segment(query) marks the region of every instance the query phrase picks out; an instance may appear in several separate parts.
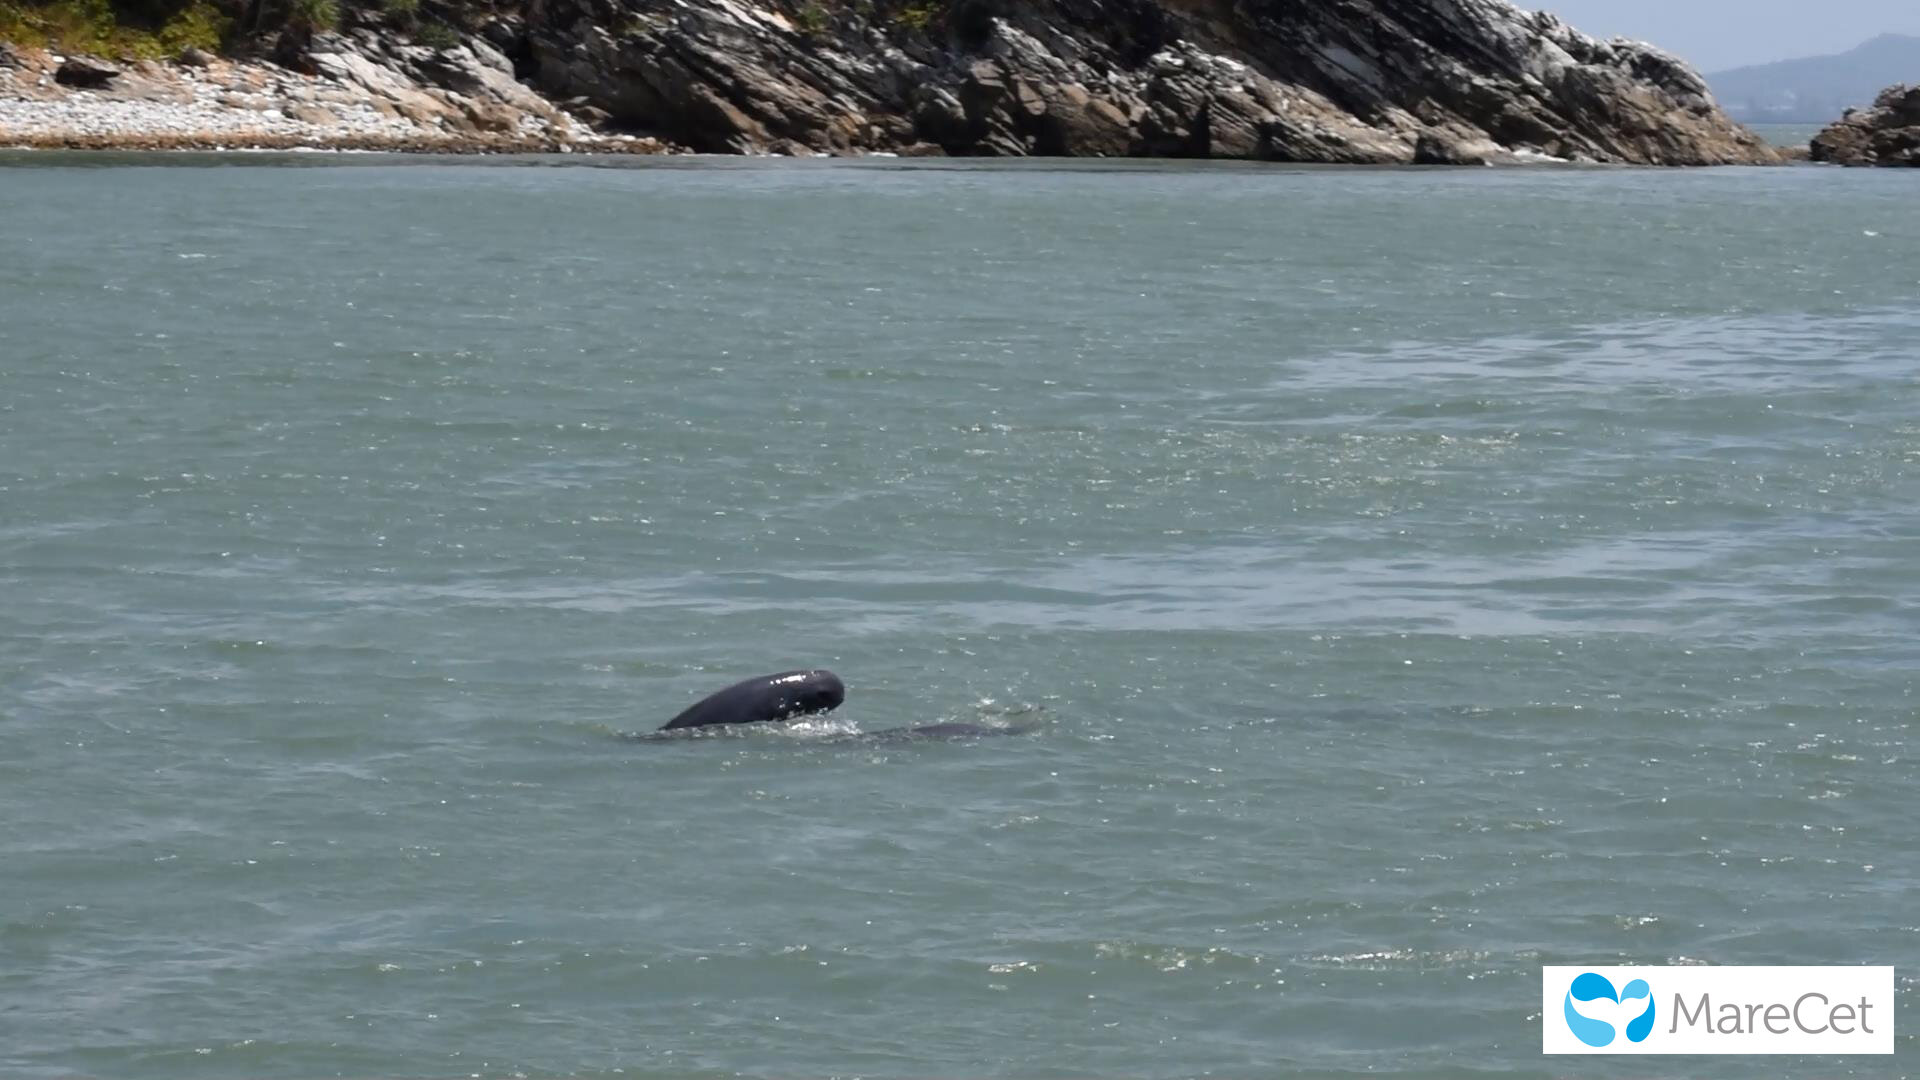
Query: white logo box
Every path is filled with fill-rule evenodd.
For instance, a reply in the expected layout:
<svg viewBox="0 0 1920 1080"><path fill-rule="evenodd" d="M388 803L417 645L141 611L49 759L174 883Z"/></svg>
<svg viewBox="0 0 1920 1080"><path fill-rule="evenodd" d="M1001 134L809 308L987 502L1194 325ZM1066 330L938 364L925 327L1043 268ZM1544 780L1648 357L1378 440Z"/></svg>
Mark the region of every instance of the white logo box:
<svg viewBox="0 0 1920 1080"><path fill-rule="evenodd" d="M1544 1054L1893 1054L1895 1050L1895 980L1892 966L1773 967L1765 966L1555 966L1542 968L1542 1050ZM1565 1013L1575 981L1592 972L1619 999L1638 979L1651 993L1615 1001L1603 997L1570 1003L1579 1017L1570 1023ZM1629 1038L1630 1024L1641 1016L1650 1000L1654 1009L1651 1027L1640 1042ZM1595 1039L1607 1033L1594 1020L1612 1032L1605 1045L1591 1045L1575 1034L1576 1025ZM1601 985L1590 979L1582 988L1589 993Z"/></svg>

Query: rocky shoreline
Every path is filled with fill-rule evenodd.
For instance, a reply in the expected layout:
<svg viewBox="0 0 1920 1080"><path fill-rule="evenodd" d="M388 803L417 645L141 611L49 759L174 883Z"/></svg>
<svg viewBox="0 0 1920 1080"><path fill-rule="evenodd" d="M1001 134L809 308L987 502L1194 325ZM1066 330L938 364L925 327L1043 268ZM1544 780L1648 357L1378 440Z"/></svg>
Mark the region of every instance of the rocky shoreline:
<svg viewBox="0 0 1920 1080"><path fill-rule="evenodd" d="M119 65L14 47L0 51L0 148L99 150L328 150L456 154L497 153L659 154L673 149L656 139L626 134L602 134L513 79L511 64L482 41L444 50L417 49L400 64L372 62L361 52L313 53L313 72L302 72L265 60L235 60L199 55L171 63L145 61ZM406 61L436 64L462 91L407 75Z"/></svg>
<svg viewBox="0 0 1920 1080"><path fill-rule="evenodd" d="M1237 4L1222 0L609 0L505 0L488 8L441 48L411 43L375 8L352 7L338 32L284 33L243 60L183 55L177 63L120 63L95 87L59 77L69 58L0 46L0 145L145 148L312 147L460 152L534 151L656 153L682 148L724 154L1201 157L1358 164L1501 164L1543 160L1654 165L1772 164L1782 155L1719 111L1697 71L1643 42L1594 40L1548 15L1521 11L1504 0L1363 0Z"/></svg>

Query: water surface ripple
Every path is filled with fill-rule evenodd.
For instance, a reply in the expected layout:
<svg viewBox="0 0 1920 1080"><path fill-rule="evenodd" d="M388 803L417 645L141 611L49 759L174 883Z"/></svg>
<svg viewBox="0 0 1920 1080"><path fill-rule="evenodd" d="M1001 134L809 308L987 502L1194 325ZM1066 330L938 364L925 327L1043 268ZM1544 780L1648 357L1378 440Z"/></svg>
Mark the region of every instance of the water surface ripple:
<svg viewBox="0 0 1920 1080"><path fill-rule="evenodd" d="M1908 177L1822 170L1358 170L1227 167L669 165L577 168L190 159L186 168L19 154L0 170L0 1015L0 1072L27 1078L955 1076L1555 1076L1539 1054L1538 967L1550 963L1897 964L1908 1008L1919 957L1914 674L1920 649L1920 230ZM831 725L666 744L619 742L733 678L805 663L833 666L852 694ZM1019 738L881 744L836 736L898 725L1018 718L1041 726ZM1779 1060L1767 1076L1896 1076L1896 1059ZM1701 1057L1684 1075L1746 1080L1753 1063ZM1593 1058L1580 1076L1638 1078L1644 1069Z"/></svg>

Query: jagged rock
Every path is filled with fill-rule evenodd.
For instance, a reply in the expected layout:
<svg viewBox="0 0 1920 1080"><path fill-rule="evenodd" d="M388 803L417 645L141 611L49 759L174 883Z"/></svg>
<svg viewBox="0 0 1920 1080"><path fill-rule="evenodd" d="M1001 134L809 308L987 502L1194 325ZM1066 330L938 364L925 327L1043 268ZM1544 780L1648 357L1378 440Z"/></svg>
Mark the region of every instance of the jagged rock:
<svg viewBox="0 0 1920 1080"><path fill-rule="evenodd" d="M339 123L339 117L331 110L316 104L296 102L284 107L283 112L290 119L317 126L331 126Z"/></svg>
<svg viewBox="0 0 1920 1080"><path fill-rule="evenodd" d="M612 115L605 110L588 104L583 103L572 110L572 114L583 123L595 130L604 130L612 122Z"/></svg>
<svg viewBox="0 0 1920 1080"><path fill-rule="evenodd" d="M318 74L378 96L397 114L422 125L448 126L463 132L511 133L521 129L523 116L538 126L571 136L573 123L537 92L515 78L512 61L490 42L477 36L447 48L428 48L399 42L371 27L359 26L340 33L315 34L307 46L306 57Z"/></svg>
<svg viewBox="0 0 1920 1080"><path fill-rule="evenodd" d="M403 118L423 127L435 127L446 123L454 115L443 106L429 98L416 94L409 100L394 101L391 107Z"/></svg>
<svg viewBox="0 0 1920 1080"><path fill-rule="evenodd" d="M1770 146L1720 113L1700 75L1677 59L1644 43L1587 38L1551 15L1523 12L1502 0L1242 0L1232 6L1169 0L954 0L924 28L903 22L891 4L833 6L830 19L799 18L799 0L529 0L523 19L522 75L555 95L585 98L623 127L653 130L707 151L766 152L791 143L818 151L900 151L923 143L970 155L1168 155L1366 163L1485 163L1541 156L1587 161L1656 164L1760 163L1778 160Z"/></svg>
<svg viewBox="0 0 1920 1080"><path fill-rule="evenodd" d="M1430 129L1419 136L1414 149L1413 163L1424 165L1488 165L1513 162L1516 158L1491 140L1471 134L1460 134Z"/></svg>
<svg viewBox="0 0 1920 1080"><path fill-rule="evenodd" d="M461 110L474 129L482 132L509 133L516 130L521 113L502 105L483 102L465 101Z"/></svg>
<svg viewBox="0 0 1920 1080"><path fill-rule="evenodd" d="M1885 90L1876 98L1876 107L1888 110L1896 124L1903 126L1920 125L1920 85L1908 86L1902 85Z"/></svg>
<svg viewBox="0 0 1920 1080"><path fill-rule="evenodd" d="M215 59L212 55L196 46L188 46L179 54L177 61L182 67L199 68L209 68Z"/></svg>
<svg viewBox="0 0 1920 1080"><path fill-rule="evenodd" d="M70 57L63 62L55 72L55 79L59 84L79 89L104 89L121 76L122 70L87 57Z"/></svg>
<svg viewBox="0 0 1920 1080"><path fill-rule="evenodd" d="M1815 161L1846 165L1920 166L1920 85L1899 84L1882 91L1870 109L1849 109L1842 118L1819 133L1810 143L1809 156Z"/></svg>

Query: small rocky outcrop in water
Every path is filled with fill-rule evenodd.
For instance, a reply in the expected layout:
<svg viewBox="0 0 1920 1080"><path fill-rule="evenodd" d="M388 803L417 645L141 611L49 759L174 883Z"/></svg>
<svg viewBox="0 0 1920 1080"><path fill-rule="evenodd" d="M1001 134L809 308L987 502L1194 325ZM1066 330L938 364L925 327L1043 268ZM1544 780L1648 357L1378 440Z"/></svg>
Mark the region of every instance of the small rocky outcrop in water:
<svg viewBox="0 0 1920 1080"><path fill-rule="evenodd" d="M1549 14L1525 13L1502 0L880 0L869 3L773 7L742 0L531 0L516 31L522 75L562 97L583 97L620 123L714 152L939 152L969 155L1139 155L1365 163L1480 163L1544 156L1584 161L1662 164L1760 163L1777 159L1765 142L1721 114L1700 75L1678 59L1646 44L1588 38Z"/></svg>
<svg viewBox="0 0 1920 1080"><path fill-rule="evenodd" d="M1841 119L1820 132L1810 143L1810 156L1816 161L1845 165L1920 166L1920 85L1900 84L1881 91L1870 109L1849 109Z"/></svg>

